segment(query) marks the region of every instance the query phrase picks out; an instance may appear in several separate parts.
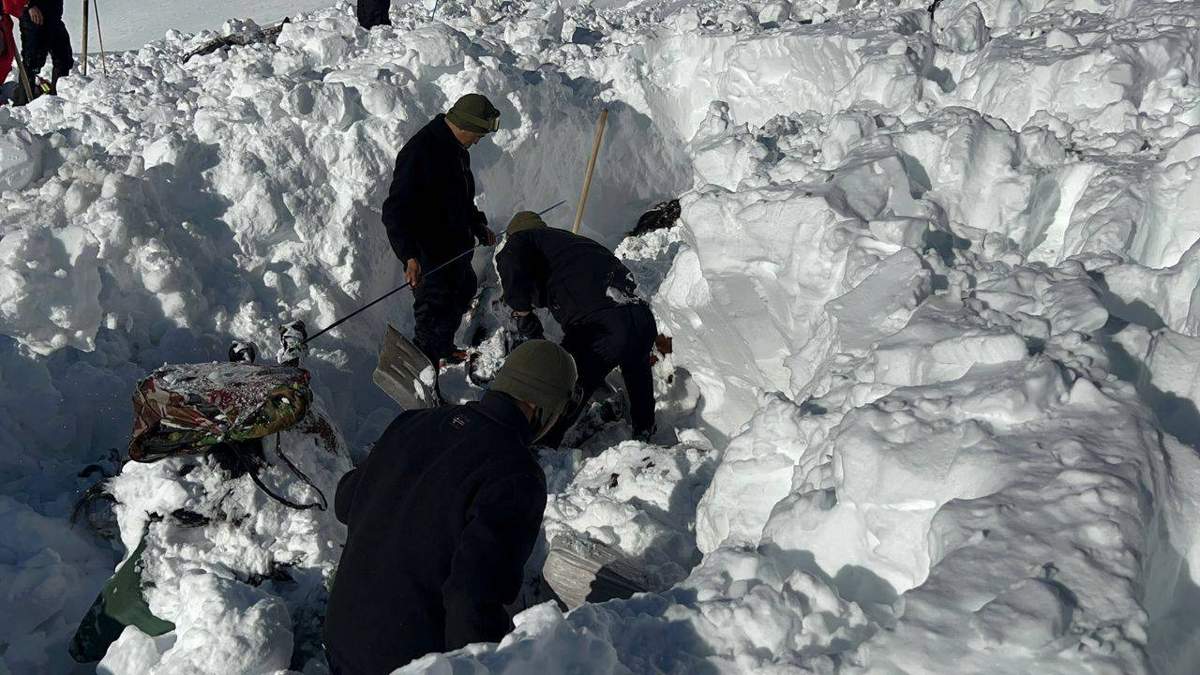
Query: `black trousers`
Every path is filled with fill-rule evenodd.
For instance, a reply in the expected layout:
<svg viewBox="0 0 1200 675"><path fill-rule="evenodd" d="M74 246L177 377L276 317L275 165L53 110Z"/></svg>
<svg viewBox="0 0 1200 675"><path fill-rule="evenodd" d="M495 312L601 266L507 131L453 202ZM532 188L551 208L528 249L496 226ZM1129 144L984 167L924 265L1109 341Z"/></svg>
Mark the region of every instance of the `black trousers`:
<svg viewBox="0 0 1200 675"><path fill-rule="evenodd" d="M428 356L436 367L440 359L450 355L454 348L454 336L477 291L477 278L472 267L470 255L465 257L424 278L414 291L415 345ZM440 263L422 261L422 270L427 271L432 270Z"/></svg>
<svg viewBox="0 0 1200 675"><path fill-rule="evenodd" d="M378 25L391 25L389 16L390 8L390 0L357 0L356 15L361 26L369 30L371 28Z"/></svg>
<svg viewBox="0 0 1200 675"><path fill-rule="evenodd" d="M73 52L69 34L63 22L61 12L56 15L43 9L43 23L40 27L30 19L28 9L23 13L19 20L22 42L22 60L30 78L35 78L45 64L48 56L53 62L53 80L67 75L74 65Z"/></svg>
<svg viewBox="0 0 1200 675"><path fill-rule="evenodd" d="M572 427L594 391L615 367L619 367L629 396L631 424L635 435L651 431L654 427L654 401L652 371L649 359L657 332L657 327L651 310L645 304L633 303L595 312L586 319L565 328L562 346L575 360L578 372L579 399L573 409L568 411L544 438L546 445L558 445L567 431Z"/></svg>

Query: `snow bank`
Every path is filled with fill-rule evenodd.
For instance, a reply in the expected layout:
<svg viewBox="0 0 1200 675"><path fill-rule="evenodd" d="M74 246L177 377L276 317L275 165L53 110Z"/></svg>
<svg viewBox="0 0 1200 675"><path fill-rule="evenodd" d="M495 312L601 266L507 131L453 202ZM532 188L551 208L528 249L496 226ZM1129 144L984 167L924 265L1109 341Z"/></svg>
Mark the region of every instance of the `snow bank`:
<svg viewBox="0 0 1200 675"><path fill-rule="evenodd" d="M161 362L213 360L233 337L272 346L277 323L296 318L320 327L400 282L377 216L392 161L403 140L464 91L488 92L501 110L502 130L472 151L482 205L497 230L512 212L574 198L599 110L611 113L584 229L614 246L648 204L679 197L680 225L619 244L675 350L656 367L663 446L624 442L617 426L569 454L543 456L551 488L544 533L586 533L645 565L652 592L562 613L548 603L528 608L505 641L415 661L405 672L647 672L1196 672L1200 505L1195 370L1200 332L1196 171L1200 146L1193 33L1200 20L1192 3L942 1L930 12L924 3L503 3L448 3L430 23L427 8L397 7L392 28L358 31L347 3L296 19L273 46L253 46L179 63L179 56L207 37L178 34L114 57L113 76L64 80L64 94L3 115L0 157L13 166L0 190L0 357L0 462L6 470L2 530L20 537L0 571L14 598L41 601L47 615L0 631L10 670L56 670L69 629L115 561L99 541L64 525L79 466L124 443L133 381ZM287 512L206 460L130 466L113 482L125 551L146 532L150 606L178 628L156 640L128 630L103 662L112 672L319 670L315 623L342 534L327 514ZM309 436L283 442L326 491L394 414L367 381L385 318L409 326L405 301L361 317L313 345L314 382L350 448L328 454ZM471 396L455 371L450 392Z"/></svg>

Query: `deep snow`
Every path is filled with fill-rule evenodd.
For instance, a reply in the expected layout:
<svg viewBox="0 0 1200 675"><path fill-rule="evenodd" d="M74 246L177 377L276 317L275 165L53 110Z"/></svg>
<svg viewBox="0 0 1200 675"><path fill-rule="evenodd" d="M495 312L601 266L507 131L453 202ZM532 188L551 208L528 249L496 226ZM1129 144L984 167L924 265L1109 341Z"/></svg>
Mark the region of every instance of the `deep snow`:
<svg viewBox="0 0 1200 675"><path fill-rule="evenodd" d="M485 91L502 110L502 131L472 151L484 209L497 230L513 211L576 198L598 110L612 111L584 228L628 260L676 352L657 366L661 433L653 446L634 442L615 424L577 449L542 453L551 491L544 531L586 533L644 564L654 592L561 614L551 603L530 607L505 642L422 659L404 672L685 672L1192 673L1198 669L1200 484L1200 366L1200 263L1198 2L943 1L882 7L841 2L610 2L587 5L481 1L445 2L433 24L424 6L396 7L394 29L356 30L349 2L298 17L273 47L254 46L179 63L179 56L211 36L175 34L119 56L111 76L65 80L62 95L0 116L0 374L2 597L0 654L11 672L66 671L65 642L99 586L148 525L149 604L179 630L156 640L128 630L103 662L109 673L323 671L311 630L341 533L326 515L289 513L205 462L180 478L173 463L128 467L111 483L121 535L112 545L68 520L80 469L126 443L133 382L161 362L220 359L230 338L253 340L268 354L278 322L297 318L319 327L397 284L400 274L376 219L395 153L405 138L464 91ZM338 450L324 455L304 433L285 441L327 488L395 414L387 399L367 383L385 319L409 326L407 301L396 301L321 339L308 359ZM644 207L674 196L684 205L679 227L621 241ZM212 517L201 529L149 518L180 509ZM477 393L456 369L446 390L464 399ZM538 547L523 602L537 604ZM489 255L477 253L477 270L492 276Z"/></svg>

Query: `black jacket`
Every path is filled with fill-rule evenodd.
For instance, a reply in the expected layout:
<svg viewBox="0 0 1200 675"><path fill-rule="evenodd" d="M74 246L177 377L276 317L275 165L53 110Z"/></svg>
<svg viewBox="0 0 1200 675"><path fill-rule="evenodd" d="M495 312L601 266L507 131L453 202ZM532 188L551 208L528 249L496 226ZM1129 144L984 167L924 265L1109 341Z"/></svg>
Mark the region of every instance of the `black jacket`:
<svg viewBox="0 0 1200 675"><path fill-rule="evenodd" d="M504 394L489 391L478 403L405 412L395 419L378 441L365 462L341 479L335 498L336 516L348 525L348 536L330 596L324 630L325 643L334 660L349 673L388 673L425 654L455 649L473 642L500 640L512 627L503 606L516 599L523 579L523 568L537 538L546 501L545 476L528 446L532 435L528 422L514 400Z"/></svg>
<svg viewBox="0 0 1200 675"><path fill-rule="evenodd" d="M439 114L406 142L397 157L389 194L382 206L382 219L394 252L403 263L414 257L426 266L447 260L474 246L476 239L482 240L487 226L486 217L474 205L475 183L470 167L470 155L454 136L445 121L445 115Z"/></svg>
<svg viewBox="0 0 1200 675"><path fill-rule="evenodd" d="M611 251L593 240L564 230L543 227L510 234L496 258L502 284L504 301L514 311L528 311L535 307L547 307L560 326L566 327L582 320L596 311L616 306L632 299L636 286L631 273Z"/></svg>
<svg viewBox="0 0 1200 675"><path fill-rule="evenodd" d="M37 8L46 16L52 18L60 18L63 16L64 6L63 0L30 0L27 4L26 14L29 8Z"/></svg>

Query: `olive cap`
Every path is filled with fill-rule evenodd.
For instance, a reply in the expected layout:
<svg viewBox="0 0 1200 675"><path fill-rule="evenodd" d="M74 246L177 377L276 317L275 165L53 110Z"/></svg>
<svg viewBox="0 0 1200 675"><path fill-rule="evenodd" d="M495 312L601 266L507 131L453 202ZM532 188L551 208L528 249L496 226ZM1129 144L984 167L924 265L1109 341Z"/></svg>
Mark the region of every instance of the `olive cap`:
<svg viewBox="0 0 1200 675"><path fill-rule="evenodd" d="M453 124L461 129L476 133L487 134L498 130L500 113L485 96L477 93L470 93L459 98L446 114L446 118Z"/></svg>
<svg viewBox="0 0 1200 675"><path fill-rule="evenodd" d="M521 211L514 215L507 227L506 231L509 235L528 230L547 227L546 223L537 213L529 211Z"/></svg>

